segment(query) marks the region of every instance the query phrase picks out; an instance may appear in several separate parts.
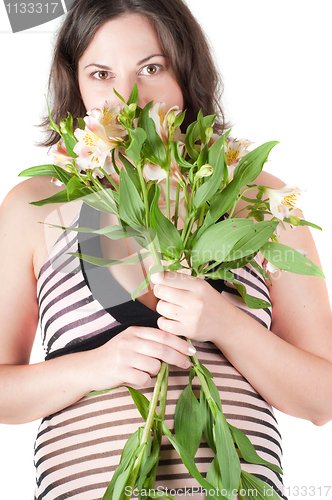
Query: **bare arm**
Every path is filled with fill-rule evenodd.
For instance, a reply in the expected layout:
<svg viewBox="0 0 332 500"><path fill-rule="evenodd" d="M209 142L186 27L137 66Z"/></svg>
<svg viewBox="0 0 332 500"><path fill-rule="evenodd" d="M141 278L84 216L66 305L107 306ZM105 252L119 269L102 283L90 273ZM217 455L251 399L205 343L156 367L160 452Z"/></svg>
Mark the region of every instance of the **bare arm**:
<svg viewBox="0 0 332 500"><path fill-rule="evenodd" d="M184 368L188 367L188 343L174 336L152 328L129 328L101 347L89 352L72 354L29 366L29 360L38 322L38 307L36 296L37 254L43 244L45 247L43 227L36 222L46 219L49 208L32 207L27 202L49 196L53 193L47 191L53 189L48 180L32 179L16 187L5 200L0 211L1 244L0 253L0 274L2 278L2 285L0 289L0 402L0 423L23 423L46 416L72 404L92 390L102 390L124 385L130 385L137 388L149 385L152 378L158 371L162 360Z"/></svg>

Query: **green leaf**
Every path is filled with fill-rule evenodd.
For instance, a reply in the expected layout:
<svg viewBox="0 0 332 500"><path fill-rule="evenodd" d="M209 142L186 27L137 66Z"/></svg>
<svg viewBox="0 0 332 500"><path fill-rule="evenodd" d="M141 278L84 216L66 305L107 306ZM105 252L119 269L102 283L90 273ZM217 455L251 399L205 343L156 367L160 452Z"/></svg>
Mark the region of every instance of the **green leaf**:
<svg viewBox="0 0 332 500"><path fill-rule="evenodd" d="M113 491L118 480L121 474L129 468L128 478L131 471L133 464L133 460L135 456L135 452L139 446L139 429L133 433L127 441L123 449L121 456L120 462L114 473L111 481L108 486L106 491L103 497L103 500L112 500L113 496Z"/></svg>
<svg viewBox="0 0 332 500"><path fill-rule="evenodd" d="M128 106L133 103L138 105L139 97L138 89L136 81L135 83L132 90L127 102Z"/></svg>
<svg viewBox="0 0 332 500"><path fill-rule="evenodd" d="M78 194L81 195L83 190L84 193L87 190L86 186L82 185L81 181L75 176L73 176L69 181L66 186L68 199L69 201L76 197Z"/></svg>
<svg viewBox="0 0 332 500"><path fill-rule="evenodd" d="M283 474L282 470L278 466L267 461L261 458L257 453L254 447L247 436L240 430L228 423L228 426L232 435L233 439L237 445L243 459L247 462L253 464L261 464L266 466L277 473Z"/></svg>
<svg viewBox="0 0 332 500"><path fill-rule="evenodd" d="M212 126L214 122L217 115L208 115L202 118L202 113L200 112L197 120L188 126L185 137L184 141L186 146L187 151L190 157L197 161L199 153L195 148L195 143L200 139L200 135L204 133L204 137L202 141L205 144L205 132L206 128Z"/></svg>
<svg viewBox="0 0 332 500"><path fill-rule="evenodd" d="M142 393L133 388L129 387L127 387L136 406L142 416L144 420L147 420L149 409L150 402L149 401Z"/></svg>
<svg viewBox="0 0 332 500"><path fill-rule="evenodd" d="M267 160L269 154L272 148L280 142L277 141L270 141L256 148L252 151L247 154L242 158L237 166L234 171L234 178L241 178L241 187L242 187L254 181L262 171L264 164Z"/></svg>
<svg viewBox="0 0 332 500"><path fill-rule="evenodd" d="M264 221L255 223L252 227L234 246L231 253L227 256L229 260L234 261L256 253L260 250L264 243L268 241L276 229L280 221L268 221Z"/></svg>
<svg viewBox="0 0 332 500"><path fill-rule="evenodd" d="M76 228L72 227L68 227L46 223L50 227L57 228L69 231L84 233L89 234L95 234L102 235L112 240L117 240L125 238L134 237L138 237L136 236L142 237L142 232L136 229L129 226L124 227L116 225L106 226L100 229L94 229L86 227L78 227Z"/></svg>
<svg viewBox="0 0 332 500"><path fill-rule="evenodd" d="M182 124L184 120L186 112L186 110L182 112L183 113L177 115L175 119L174 124L173 123L174 129L175 129L179 128Z"/></svg>
<svg viewBox="0 0 332 500"><path fill-rule="evenodd" d="M228 492L227 497L229 500L233 500L235 495L231 492L238 490L241 472L240 461L236 451L230 431L225 417L221 411L218 410L215 425L215 434L217 457L223 486Z"/></svg>
<svg viewBox="0 0 332 500"><path fill-rule="evenodd" d="M176 440L167 427L165 422L162 420L162 428L164 433L180 456L185 466L189 472L198 482L203 488L209 490L213 491L213 486L209 482L205 480L198 470L194 460L184 447ZM210 497L216 500L220 500L221 496L216 497L215 495Z"/></svg>
<svg viewBox="0 0 332 500"><path fill-rule="evenodd" d="M157 273L155 272L160 272L164 271L164 267L160 264L161 265L158 264L151 267L149 272L145 279L131 294L132 300L135 300L138 293L148 287L150 278L152 274Z"/></svg>
<svg viewBox="0 0 332 500"><path fill-rule="evenodd" d="M128 157L132 160L137 163L141 160L141 152L143 144L147 137L145 132L142 128L138 127L128 131L129 135L131 141L129 146L126 149L126 153Z"/></svg>
<svg viewBox="0 0 332 500"><path fill-rule="evenodd" d="M55 177L61 182L66 185L73 176L75 174L72 174L55 165L50 164L41 165L32 167L24 170L17 176L22 177L33 177L40 176Z"/></svg>
<svg viewBox="0 0 332 500"><path fill-rule="evenodd" d="M213 429L214 419L212 413L205 396L203 389L201 387L200 398L200 403L201 417L203 433L205 437L207 443L214 453L216 453L216 449L214 439L213 433Z"/></svg>
<svg viewBox="0 0 332 500"><path fill-rule="evenodd" d="M124 103L126 104L126 103L123 97L113 88L113 91L118 98Z"/></svg>
<svg viewBox="0 0 332 500"><path fill-rule="evenodd" d="M77 140L73 132L73 120L72 115L68 112L67 118L61 121L60 124L61 134L63 139L65 143L66 148L69 154L73 159L77 158L77 154L73 150L77 142Z"/></svg>
<svg viewBox="0 0 332 500"><path fill-rule="evenodd" d="M139 193L141 192L141 188L137 169L136 168L125 156L124 157L120 151L119 156L119 157L125 168L128 175Z"/></svg>
<svg viewBox="0 0 332 500"><path fill-rule="evenodd" d="M84 119L80 117L78 117L76 118L78 126L81 130L84 130L86 125Z"/></svg>
<svg viewBox="0 0 332 500"><path fill-rule="evenodd" d="M219 464L218 462L218 458L215 456L212 461L208 469L206 476L207 481L209 481L214 487L216 489L218 488L220 492L224 489L220 474ZM209 493L206 497L208 500L210 497Z"/></svg>
<svg viewBox="0 0 332 500"><path fill-rule="evenodd" d="M322 231L322 228L319 226L315 224L302 219L301 218L298 224L300 226L309 226L315 229ZM292 224L291 219L289 218L284 218L284 222Z"/></svg>
<svg viewBox="0 0 332 500"><path fill-rule="evenodd" d="M119 208L119 214L121 219L127 224L131 226L143 226L145 219L144 215L145 213L145 207L135 186L125 171L121 168L120 172L119 189L120 193Z"/></svg>
<svg viewBox="0 0 332 500"><path fill-rule="evenodd" d="M225 148L224 147L226 140L231 131L231 129L229 129L229 130L222 135L222 136L217 139L209 149L209 164L214 165L220 156L221 151Z"/></svg>
<svg viewBox="0 0 332 500"><path fill-rule="evenodd" d="M81 189L83 190L80 192L78 191L74 194L72 194L70 199L68 199L67 190L65 189L48 198L34 202L30 202L31 205L38 206L42 206L47 204L60 203L65 203L79 199L81 199L91 192L86 187L86 190Z"/></svg>
<svg viewBox="0 0 332 500"><path fill-rule="evenodd" d="M91 256L85 254L74 252L68 252L68 255L72 255L81 259L87 262L100 267L109 267L115 265L128 265L137 264L141 262L146 257L150 256L150 252L142 252L129 258L125 260L119 260L107 259Z"/></svg>
<svg viewBox="0 0 332 500"><path fill-rule="evenodd" d="M232 270L240 268L252 262L252 260L258 252L253 253L255 254L245 256L245 257L235 260L228 260L222 263L215 269L214 273L217 277L213 279L219 279L217 274L220 274L220 279L224 279L230 282L233 276L228 274L229 270ZM206 274L203 275L210 277L210 273ZM223 272L226 273L226 277L223 277Z"/></svg>
<svg viewBox="0 0 332 500"><path fill-rule="evenodd" d="M118 193L109 188L104 188L97 192L91 192L82 198L85 203L90 206L100 211L108 213L112 213L118 217L118 206L119 198Z"/></svg>
<svg viewBox="0 0 332 500"><path fill-rule="evenodd" d="M192 264L195 271L198 271L199 266L201 266L209 262L215 262L219 263L225 261L235 245L252 227L254 223L252 220L242 219L228 219L217 223L209 227L203 233L197 240L194 245L192 251Z"/></svg>
<svg viewBox="0 0 332 500"><path fill-rule="evenodd" d="M243 489L246 490L248 499L251 500L265 500L270 497L273 500L280 500L279 495L275 492L273 488L255 476L242 470L241 475L241 480Z"/></svg>
<svg viewBox="0 0 332 500"><path fill-rule="evenodd" d="M129 477L130 477L133 467L134 463L130 463L127 468L120 473L117 478L112 494L112 496L108 498L113 500L123 500L125 493L125 487L127 486ZM105 493L103 500L104 500L108 499Z"/></svg>
<svg viewBox="0 0 332 500"><path fill-rule="evenodd" d="M298 274L316 276L326 278L320 268L311 261L296 250L288 246L274 242L268 242L261 247L261 252L267 261L270 262L278 268L290 272Z"/></svg>
<svg viewBox="0 0 332 500"><path fill-rule="evenodd" d="M170 148L173 154L175 160L177 164L181 167L187 168L191 168L194 166L183 158L179 151L179 145L180 145L179 141L172 141L170 144Z"/></svg>
<svg viewBox="0 0 332 500"><path fill-rule="evenodd" d="M153 479L152 475L150 475L149 478L147 476L158 463L159 463L161 442L158 438L156 431L154 431L154 437L152 442L152 446L149 455L145 461L144 464L142 463L139 475L137 487L140 490L147 485L153 490L154 484L151 485L149 484Z"/></svg>
<svg viewBox="0 0 332 500"><path fill-rule="evenodd" d="M211 201L210 209L209 213L213 222L215 222L226 213L227 213L236 201L240 191L241 187L241 178L236 178L231 181L221 192L216 194Z"/></svg>
<svg viewBox="0 0 332 500"><path fill-rule="evenodd" d="M156 186L155 195L150 208L150 225L155 230L161 252L163 256L166 260L174 260L179 259L183 251L183 242L178 230L172 223L172 222L165 217L158 206L158 202L160 194L160 190L159 186Z"/></svg>
<svg viewBox="0 0 332 500"><path fill-rule="evenodd" d="M195 194L193 201L195 207L200 208L206 201L210 200L221 187L224 173L224 169L227 167L226 163L226 159L223 146L219 153L220 153L218 157L214 159L214 163L210 163L214 170L212 174L198 189Z"/></svg>
<svg viewBox="0 0 332 500"><path fill-rule="evenodd" d="M164 169L169 169L169 163L165 147L161 139L157 133L153 119L149 115L149 111L151 108L153 103L151 102L145 106L141 112L139 117L138 126L145 130L146 134L146 140L143 149L143 153L146 158L152 163L160 166Z"/></svg>
<svg viewBox="0 0 332 500"><path fill-rule="evenodd" d="M60 135L61 135L60 129L58 125L53 121L50 110L49 105L45 94L46 105L47 103L48 112L50 123L50 128L55 131Z"/></svg>
<svg viewBox="0 0 332 500"><path fill-rule="evenodd" d="M234 279L232 280L228 280L232 282L243 299L248 307L254 309L258 309L271 307L271 304L269 302L257 297L249 295L244 284L239 282Z"/></svg>
<svg viewBox="0 0 332 500"><path fill-rule="evenodd" d="M202 426L200 404L197 399L192 390L191 381L185 388L180 395L175 409L174 420L174 430L177 441L185 448L192 457L194 457L200 444L202 436Z"/></svg>
<svg viewBox="0 0 332 500"><path fill-rule="evenodd" d="M208 147L206 144L201 151L197 160L197 165L198 169L199 169L208 162Z"/></svg>
<svg viewBox="0 0 332 500"><path fill-rule="evenodd" d="M197 159L199 155L198 151L194 148L195 143L194 136L195 126L197 125L197 121L192 123L187 127L185 138L184 140L186 148L186 149L189 155L193 160L197 160Z"/></svg>

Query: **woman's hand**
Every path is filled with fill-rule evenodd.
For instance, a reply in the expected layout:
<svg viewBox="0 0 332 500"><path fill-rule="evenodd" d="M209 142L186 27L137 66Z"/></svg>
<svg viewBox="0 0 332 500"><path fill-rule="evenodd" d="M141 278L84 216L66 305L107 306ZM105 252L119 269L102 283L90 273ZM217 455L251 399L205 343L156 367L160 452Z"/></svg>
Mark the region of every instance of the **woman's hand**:
<svg viewBox="0 0 332 500"><path fill-rule="evenodd" d="M91 390L102 390L127 385L137 389L149 386L151 382L151 377L157 375L162 361L183 369L189 368L191 363L187 356L194 354L195 350L189 343L168 332L154 328L146 327L129 327L102 346L87 353L90 374Z"/></svg>
<svg viewBox="0 0 332 500"><path fill-rule="evenodd" d="M227 315L229 315L228 309L232 306L207 282L203 279L194 277L183 273L169 272L161 273L152 275L151 280L155 285L153 290L155 295L159 300L157 306L157 311L162 317L158 319L158 324L159 328L167 332L180 336L184 336L193 340L214 342L221 335L221 326L225 317L225 306L227 309Z"/></svg>

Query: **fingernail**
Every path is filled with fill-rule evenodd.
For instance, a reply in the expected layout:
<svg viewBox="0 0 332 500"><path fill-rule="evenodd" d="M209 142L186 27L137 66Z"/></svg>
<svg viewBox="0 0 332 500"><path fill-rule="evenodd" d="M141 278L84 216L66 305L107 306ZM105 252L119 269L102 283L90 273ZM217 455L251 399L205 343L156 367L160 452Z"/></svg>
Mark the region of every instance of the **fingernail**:
<svg viewBox="0 0 332 500"><path fill-rule="evenodd" d="M196 353L196 349L192 346L189 346L188 349L188 353L189 351L190 355L194 355Z"/></svg>
<svg viewBox="0 0 332 500"><path fill-rule="evenodd" d="M192 366L192 364L190 360L188 358L185 363L185 368L188 368Z"/></svg>

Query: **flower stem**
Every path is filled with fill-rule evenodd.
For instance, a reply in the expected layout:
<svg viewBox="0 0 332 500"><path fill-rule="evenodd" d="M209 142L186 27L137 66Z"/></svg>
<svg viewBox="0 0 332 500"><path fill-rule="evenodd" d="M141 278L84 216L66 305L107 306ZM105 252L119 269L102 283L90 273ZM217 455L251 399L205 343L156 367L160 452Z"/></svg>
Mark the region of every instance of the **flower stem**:
<svg viewBox="0 0 332 500"><path fill-rule="evenodd" d="M168 365L163 362L157 377L151 401L150 400L149 410L146 422L144 428L140 444L146 444L152 427L153 421L155 417L156 409L162 384L164 377L167 372ZM129 481L127 491L132 492L135 486L142 459L144 454L145 447L143 447L135 462L133 470ZM131 493L127 495L126 494L125 499L131 499Z"/></svg>
<svg viewBox="0 0 332 500"><path fill-rule="evenodd" d="M155 438L158 442L159 451L160 450L162 435L162 422L165 418L166 406L167 393L168 385L168 380L169 368L166 364L166 370L162 381L160 393L159 408L158 415L159 419L157 423L156 430ZM151 481L150 485L154 485L155 483L160 456L160 453L158 459L152 469L150 475Z"/></svg>
<svg viewBox="0 0 332 500"><path fill-rule="evenodd" d="M143 176L141 164L137 164L137 170L141 187L143 196L143 200L145 208L146 224L148 228L149 226L149 217L150 213L148 201L147 187Z"/></svg>
<svg viewBox="0 0 332 500"><path fill-rule="evenodd" d="M212 413L212 414L215 420L216 419L216 415L215 404L212 396L210 390L206 381L206 377L202 371L200 367L200 363L198 359L196 354L195 354L191 356L191 358L193 363L193 367L198 378L201 384L201 386ZM186 339L188 343L192 344L192 343L190 339Z"/></svg>
<svg viewBox="0 0 332 500"><path fill-rule="evenodd" d="M166 201L167 213L167 217L170 221L170 172L168 169L166 179Z"/></svg>

